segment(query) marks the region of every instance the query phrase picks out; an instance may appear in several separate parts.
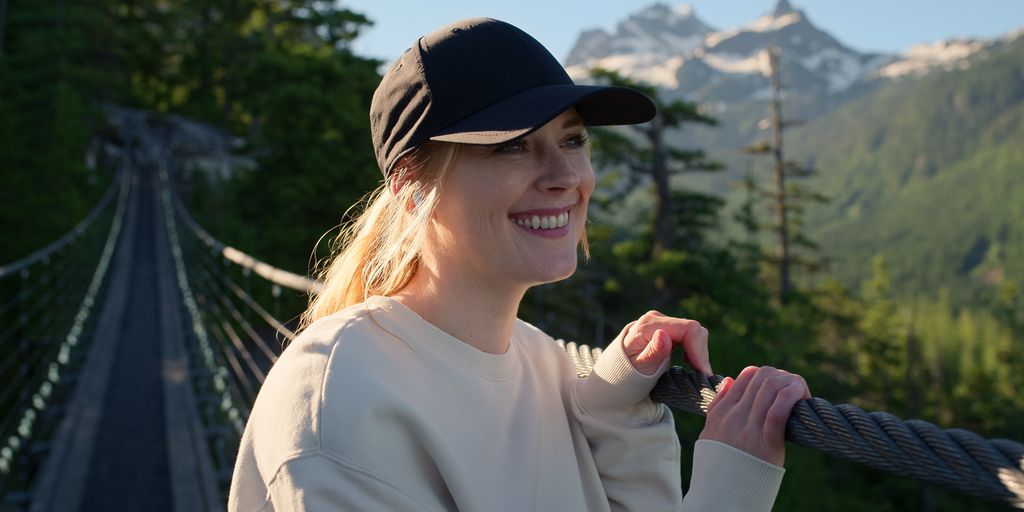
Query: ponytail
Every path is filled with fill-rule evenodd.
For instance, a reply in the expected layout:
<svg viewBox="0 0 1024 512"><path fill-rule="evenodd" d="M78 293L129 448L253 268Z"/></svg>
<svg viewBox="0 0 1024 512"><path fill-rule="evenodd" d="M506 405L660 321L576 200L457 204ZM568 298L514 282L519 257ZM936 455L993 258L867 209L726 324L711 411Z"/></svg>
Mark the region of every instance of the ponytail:
<svg viewBox="0 0 1024 512"><path fill-rule="evenodd" d="M376 295L386 296L398 292L410 281L419 263L422 244L445 175L455 160L458 144L429 141L399 161L388 179L361 202L367 205L357 218L344 226L332 245L332 256L313 273L324 283L321 290L311 295L308 308L300 317L299 332L317 320Z"/></svg>

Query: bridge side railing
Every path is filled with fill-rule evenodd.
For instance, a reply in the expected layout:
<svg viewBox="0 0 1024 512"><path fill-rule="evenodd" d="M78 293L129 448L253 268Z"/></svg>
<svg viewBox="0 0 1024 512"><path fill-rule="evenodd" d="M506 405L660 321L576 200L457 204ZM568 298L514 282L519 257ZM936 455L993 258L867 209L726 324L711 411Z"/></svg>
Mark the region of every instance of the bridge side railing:
<svg viewBox="0 0 1024 512"><path fill-rule="evenodd" d="M162 206L179 287L187 313L186 326L191 342L187 347L191 377L200 419L206 430L212 461L221 489L225 491L229 484L237 447L252 405L269 369L276 360L284 343L294 337L294 332L281 317L281 299L286 290L304 295L319 288L316 281L269 265L217 240L196 222L174 190L165 169L160 174ZM261 303L262 295L258 290L269 292L270 312Z"/></svg>
<svg viewBox="0 0 1024 512"><path fill-rule="evenodd" d="M69 231L55 241L25 257L0 267L0 370L0 423L0 498L5 505L24 506L31 498L31 487L50 446L50 441L58 425L91 336L98 302L105 284L110 259L116 245L125 211L130 184L127 173L122 168L113 176L110 184L98 203Z"/></svg>

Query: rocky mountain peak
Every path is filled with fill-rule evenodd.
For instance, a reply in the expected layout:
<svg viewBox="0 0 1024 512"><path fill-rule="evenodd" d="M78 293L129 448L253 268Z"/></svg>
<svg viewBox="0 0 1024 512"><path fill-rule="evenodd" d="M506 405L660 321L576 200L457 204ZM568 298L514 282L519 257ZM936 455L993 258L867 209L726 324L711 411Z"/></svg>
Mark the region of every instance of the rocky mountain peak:
<svg viewBox="0 0 1024 512"><path fill-rule="evenodd" d="M565 66L580 66L597 60L615 56L644 54L652 58L668 59L681 54L689 54L700 45L706 35L714 30L698 18L692 7L688 5L682 5L674 8L664 3L659 2L634 13L625 20L617 24L614 34L601 29L591 29L583 32L570 52L565 62Z"/></svg>
<svg viewBox="0 0 1024 512"><path fill-rule="evenodd" d="M878 55L861 53L847 47L826 32L813 25L802 10L798 9L787 0L778 0L774 10L742 26L718 31L703 23L688 4L673 8L663 3L657 3L634 13L618 24L615 34L598 31L586 31L578 40L566 64L573 78L586 79L587 71L594 67L610 68L638 80L679 92L686 96L707 101L733 101L765 98L769 68L764 50L770 47L780 47L783 67L787 68L788 87L792 90L824 95L839 93L848 89L883 63Z"/></svg>
<svg viewBox="0 0 1024 512"><path fill-rule="evenodd" d="M800 12L794 9L788 0L779 0L772 14L773 16L778 17L788 14Z"/></svg>

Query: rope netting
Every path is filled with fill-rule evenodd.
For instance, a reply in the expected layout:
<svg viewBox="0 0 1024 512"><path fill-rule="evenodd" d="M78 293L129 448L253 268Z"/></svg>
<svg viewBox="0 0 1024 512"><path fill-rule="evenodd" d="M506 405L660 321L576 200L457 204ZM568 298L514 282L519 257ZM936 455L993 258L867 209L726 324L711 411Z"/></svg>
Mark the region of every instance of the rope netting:
<svg viewBox="0 0 1024 512"><path fill-rule="evenodd" d="M786 439L799 445L814 448L829 454L858 462L873 468L909 477L1019 509L1024 509L1024 444L1005 439L987 439L964 429L943 429L922 420L902 420L886 412L867 412L851 404L834 405L822 398L810 398L797 403L787 425ZM652 399L674 408L706 416L707 407L717 394L716 389L724 378L718 375L707 376L679 367L671 367L661 378L651 394ZM581 377L588 375L602 350L569 342L564 345Z"/></svg>

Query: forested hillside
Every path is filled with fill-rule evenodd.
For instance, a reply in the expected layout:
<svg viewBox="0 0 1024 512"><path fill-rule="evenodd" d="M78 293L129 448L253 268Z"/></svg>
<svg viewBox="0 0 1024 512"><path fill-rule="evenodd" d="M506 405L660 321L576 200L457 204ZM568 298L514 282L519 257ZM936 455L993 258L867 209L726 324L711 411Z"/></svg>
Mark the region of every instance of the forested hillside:
<svg viewBox="0 0 1024 512"><path fill-rule="evenodd" d="M788 153L810 159L822 174L811 182L833 202L809 211L808 231L836 261L834 275L850 285L869 276L871 256L883 253L890 265L895 291L901 295L921 294L935 296L940 288L948 288L954 305L974 304L1008 279L1019 283L1024 277L1024 137L1024 38L1019 38L972 60L970 68L934 73L919 80L895 82L850 103L800 129L787 133Z"/></svg>

